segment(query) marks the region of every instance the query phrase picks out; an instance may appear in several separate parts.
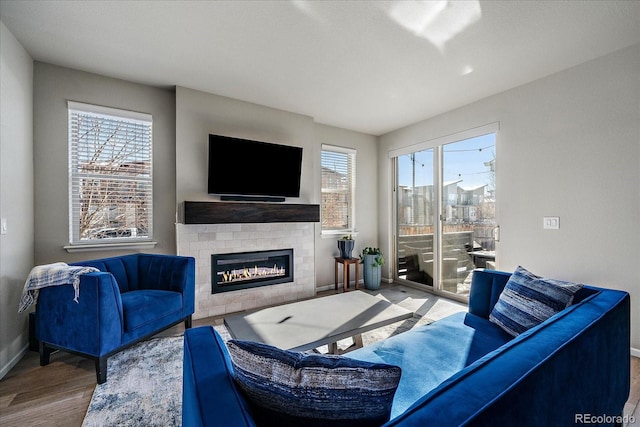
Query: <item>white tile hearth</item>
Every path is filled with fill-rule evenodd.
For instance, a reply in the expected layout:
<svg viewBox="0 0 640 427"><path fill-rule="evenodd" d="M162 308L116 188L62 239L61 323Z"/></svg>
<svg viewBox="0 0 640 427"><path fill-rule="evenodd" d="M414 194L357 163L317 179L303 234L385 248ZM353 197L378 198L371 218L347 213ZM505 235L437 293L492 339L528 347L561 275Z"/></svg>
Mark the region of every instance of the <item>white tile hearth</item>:
<svg viewBox="0 0 640 427"><path fill-rule="evenodd" d="M196 305L194 319L220 315L272 305L315 296L314 223L264 223L188 225L179 222L176 226L177 254L185 256L193 256L196 261ZM211 254L283 249L293 248L294 258L294 281L286 283L213 294L211 292Z"/></svg>

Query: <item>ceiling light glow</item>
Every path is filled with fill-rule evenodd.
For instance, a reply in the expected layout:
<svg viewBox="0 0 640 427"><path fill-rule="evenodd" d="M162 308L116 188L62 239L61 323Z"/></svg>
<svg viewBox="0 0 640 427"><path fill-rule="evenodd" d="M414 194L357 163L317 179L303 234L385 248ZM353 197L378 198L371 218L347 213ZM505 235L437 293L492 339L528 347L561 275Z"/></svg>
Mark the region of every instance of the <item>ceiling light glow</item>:
<svg viewBox="0 0 640 427"><path fill-rule="evenodd" d="M465 30L468 26L481 19L482 15L480 4L478 0L460 1L445 0L433 1L424 0L420 1L405 1L392 3L387 13L396 23L417 36L428 40L441 51L444 51L445 44L458 34Z"/></svg>
<svg viewBox="0 0 640 427"><path fill-rule="evenodd" d="M470 74L474 71L474 68L470 65L465 65L462 69L461 74L462 76Z"/></svg>

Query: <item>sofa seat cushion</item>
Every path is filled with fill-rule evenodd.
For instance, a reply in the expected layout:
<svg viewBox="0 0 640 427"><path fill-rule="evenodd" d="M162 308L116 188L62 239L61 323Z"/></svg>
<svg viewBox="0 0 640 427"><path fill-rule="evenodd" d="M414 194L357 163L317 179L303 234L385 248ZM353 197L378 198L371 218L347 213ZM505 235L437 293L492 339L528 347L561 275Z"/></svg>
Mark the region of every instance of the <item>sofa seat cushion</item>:
<svg viewBox="0 0 640 427"><path fill-rule="evenodd" d="M252 408L253 418L258 426L353 426L357 427L378 426L389 420L392 401L401 375L401 369L397 366L359 361L339 356L300 353L280 349L265 344L247 341L231 340L227 343L233 365L235 380Z"/></svg>
<svg viewBox="0 0 640 427"><path fill-rule="evenodd" d="M575 294L584 286L580 284L558 280L542 278L519 266L511 276L496 303L489 317L490 321L496 324L513 336L517 336L531 328L538 325L571 305Z"/></svg>
<svg viewBox="0 0 640 427"><path fill-rule="evenodd" d="M174 315L182 312L182 295L178 292L159 290L140 290L122 293L121 296L123 311L123 320L125 332L130 332L139 329L147 329L144 327L150 324L155 325L161 324L160 319Z"/></svg>
<svg viewBox="0 0 640 427"><path fill-rule="evenodd" d="M461 312L424 326L399 334L348 353L347 357L370 362L401 366L404 371L394 398L391 414L392 419L402 413L415 402L448 378L485 355L514 338L486 319L467 313Z"/></svg>

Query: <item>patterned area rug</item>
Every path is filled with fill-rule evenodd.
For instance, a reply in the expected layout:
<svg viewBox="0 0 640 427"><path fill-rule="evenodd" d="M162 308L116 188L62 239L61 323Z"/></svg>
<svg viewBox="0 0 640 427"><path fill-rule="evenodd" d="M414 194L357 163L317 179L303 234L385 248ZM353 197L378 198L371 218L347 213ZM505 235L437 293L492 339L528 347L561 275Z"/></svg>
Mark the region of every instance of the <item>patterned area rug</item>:
<svg viewBox="0 0 640 427"><path fill-rule="evenodd" d="M156 338L141 342L109 358L108 363L107 382L96 387L83 423L86 427L111 426L181 426L183 336L178 337Z"/></svg>
<svg viewBox="0 0 640 427"><path fill-rule="evenodd" d="M107 382L96 387L83 423L83 427L122 426L156 426L161 427L180 426L182 414L182 382L183 336L175 337L157 338L144 341L109 358L108 367ZM363 334L363 344L367 345L433 321L425 317L413 317ZM214 326L225 340L230 339L230 335L224 326ZM344 349L352 344L351 339L339 341L339 348ZM316 350L325 354L328 350L327 345Z"/></svg>

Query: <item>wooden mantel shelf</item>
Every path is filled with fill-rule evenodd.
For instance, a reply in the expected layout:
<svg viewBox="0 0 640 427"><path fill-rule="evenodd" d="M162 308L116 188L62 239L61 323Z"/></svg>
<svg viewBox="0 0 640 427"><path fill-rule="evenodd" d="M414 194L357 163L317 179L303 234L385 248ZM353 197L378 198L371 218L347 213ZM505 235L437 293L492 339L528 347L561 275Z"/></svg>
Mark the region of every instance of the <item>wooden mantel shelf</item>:
<svg viewBox="0 0 640 427"><path fill-rule="evenodd" d="M313 204L296 204L252 202L208 202L184 201L184 224L213 224L291 222L319 222L319 205Z"/></svg>

